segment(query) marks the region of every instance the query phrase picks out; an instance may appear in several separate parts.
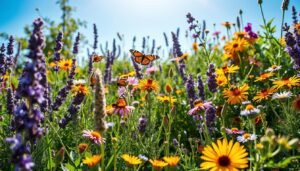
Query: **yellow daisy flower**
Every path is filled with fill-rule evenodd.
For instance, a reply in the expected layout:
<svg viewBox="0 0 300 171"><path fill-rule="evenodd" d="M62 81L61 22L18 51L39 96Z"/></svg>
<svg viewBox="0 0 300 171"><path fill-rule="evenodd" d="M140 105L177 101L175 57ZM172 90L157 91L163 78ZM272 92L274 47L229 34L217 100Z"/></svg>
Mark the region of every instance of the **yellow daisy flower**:
<svg viewBox="0 0 300 171"><path fill-rule="evenodd" d="M216 70L216 74L219 75L224 75L228 74L235 73L239 70L239 66L232 65L230 66L224 65L226 66L224 66L221 68Z"/></svg>
<svg viewBox="0 0 300 171"><path fill-rule="evenodd" d="M240 103L245 100L247 99L248 92L247 92L249 88L250 87L246 84L245 84L240 87L232 86L228 89L225 89L223 92L224 97L227 98L227 102L230 104L236 104Z"/></svg>
<svg viewBox="0 0 300 171"><path fill-rule="evenodd" d="M102 158L100 155L94 155L91 157L87 157L83 160L83 164L85 164L89 166L89 167L93 167L100 163L100 162Z"/></svg>
<svg viewBox="0 0 300 171"><path fill-rule="evenodd" d="M72 60L60 60L58 63L60 69L65 70L63 71L67 71L71 70L72 66Z"/></svg>
<svg viewBox="0 0 300 171"><path fill-rule="evenodd" d="M238 38L240 39L235 39L231 41L226 42L224 48L225 52L233 54L236 53L243 52L246 48L248 44L246 40L244 39Z"/></svg>
<svg viewBox="0 0 300 171"><path fill-rule="evenodd" d="M168 163L169 166L173 167L177 166L178 162L180 161L180 157L176 156L170 156L168 157L163 157L163 160Z"/></svg>
<svg viewBox="0 0 300 171"><path fill-rule="evenodd" d="M256 96L254 96L253 100L257 102L261 102L263 100L267 100L275 91L276 93L276 89L274 88L267 88L269 89L264 89L258 92L257 92Z"/></svg>
<svg viewBox="0 0 300 171"><path fill-rule="evenodd" d="M263 81L273 76L275 74L272 72L268 72L266 73L259 74L261 75L258 77L257 76L255 82L262 81Z"/></svg>
<svg viewBox="0 0 300 171"><path fill-rule="evenodd" d="M172 104L178 100L173 97L165 96L157 96L157 99L162 102L165 103L171 103Z"/></svg>
<svg viewBox="0 0 300 171"><path fill-rule="evenodd" d="M153 167L154 169L154 170L158 171L167 166L169 164L161 160L154 160L150 159L149 161Z"/></svg>
<svg viewBox="0 0 300 171"><path fill-rule="evenodd" d="M277 80L273 82L274 86L273 87L277 89L284 87L292 88L294 86L299 86L300 84L300 78L296 76L293 76L293 77L281 79L282 80Z"/></svg>
<svg viewBox="0 0 300 171"><path fill-rule="evenodd" d="M132 166L141 164L142 163L141 159L137 158L139 157L128 155L130 154L123 154L121 157L126 163L128 166Z"/></svg>
<svg viewBox="0 0 300 171"><path fill-rule="evenodd" d="M207 145L204 149L202 153L201 159L205 161L200 164L201 169L205 169L225 171L226 170L230 171L234 171L248 167L248 157L247 159L248 154L245 148L243 148L245 147L238 142L233 143L232 139L229 143L226 138L222 140L224 141L218 140L217 143L212 143L212 145Z"/></svg>
<svg viewBox="0 0 300 171"><path fill-rule="evenodd" d="M152 79L143 79L142 81L141 79L138 85L139 89L143 90L141 91L146 91L150 92L153 91L157 92L159 89L159 87L158 82Z"/></svg>

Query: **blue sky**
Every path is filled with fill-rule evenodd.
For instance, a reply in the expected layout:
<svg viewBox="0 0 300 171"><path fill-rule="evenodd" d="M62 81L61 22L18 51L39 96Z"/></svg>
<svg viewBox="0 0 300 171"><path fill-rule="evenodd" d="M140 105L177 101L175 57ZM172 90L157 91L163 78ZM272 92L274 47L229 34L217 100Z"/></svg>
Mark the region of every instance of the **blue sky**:
<svg viewBox="0 0 300 171"><path fill-rule="evenodd" d="M159 44L163 44L163 32L170 34L171 31L175 31L177 27L181 27L181 44L187 45L186 39L183 39L184 32L188 27L185 16L189 11L198 21L206 20L208 28L212 28L212 24L216 22L217 30L222 30L221 22L226 21L236 21L236 17L241 8L244 12L244 22L251 22L254 26L254 30L258 30L262 20L258 5L256 0L70 0L71 5L76 7L75 18L80 18L88 22L88 28L80 30L88 39L91 44L93 37L92 24L96 23L98 28L100 44L107 40L111 42L113 38L116 38L116 33L119 32L125 35L126 42L131 42L132 36L137 35L139 45L143 36L149 36L156 39ZM33 20L39 16L35 9L38 8L42 16L46 16L54 20L60 21L61 12L55 0L1 0L0 13L0 32L6 32L11 35L18 36L24 35L23 30L24 25L31 24ZM282 0L264 0L263 6L265 13L267 19L275 18L275 24L280 25L281 19L281 6ZM297 10L300 10L300 3L296 0L291 0L289 10L286 16L287 22L291 22L291 5L296 5ZM140 49L140 45L136 47Z"/></svg>

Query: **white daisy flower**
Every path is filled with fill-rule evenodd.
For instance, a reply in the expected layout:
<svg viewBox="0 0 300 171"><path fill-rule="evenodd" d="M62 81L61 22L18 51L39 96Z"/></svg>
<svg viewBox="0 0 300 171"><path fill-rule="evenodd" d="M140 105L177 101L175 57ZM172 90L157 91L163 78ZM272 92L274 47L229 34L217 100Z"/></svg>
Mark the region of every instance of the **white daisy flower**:
<svg viewBox="0 0 300 171"><path fill-rule="evenodd" d="M76 85L83 85L87 82L85 80L81 79L77 80L73 80L73 84Z"/></svg>
<svg viewBox="0 0 300 171"><path fill-rule="evenodd" d="M245 133L242 135L237 137L237 141L242 142L240 143L245 143L249 141L252 141L257 139L257 135L253 134Z"/></svg>
<svg viewBox="0 0 300 171"><path fill-rule="evenodd" d="M280 66L275 65L273 65L264 71L269 72L273 72L281 69L283 67L279 65Z"/></svg>
<svg viewBox="0 0 300 171"><path fill-rule="evenodd" d="M294 95L289 91L285 91L285 92L278 93L274 93L272 96L272 100L277 99L284 99L289 98Z"/></svg>
<svg viewBox="0 0 300 171"><path fill-rule="evenodd" d="M246 110L241 111L241 115L244 116L254 115L255 114L260 113L260 109L256 108L251 104L248 104L245 109Z"/></svg>

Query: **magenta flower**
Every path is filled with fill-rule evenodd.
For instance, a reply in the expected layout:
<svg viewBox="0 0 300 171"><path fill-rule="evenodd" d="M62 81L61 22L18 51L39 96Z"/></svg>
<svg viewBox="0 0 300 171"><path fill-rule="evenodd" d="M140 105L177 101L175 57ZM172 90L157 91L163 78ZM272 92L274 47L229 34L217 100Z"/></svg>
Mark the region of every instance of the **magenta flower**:
<svg viewBox="0 0 300 171"><path fill-rule="evenodd" d="M119 87L118 90L118 95L119 97L125 95L127 91L125 87Z"/></svg>
<svg viewBox="0 0 300 171"><path fill-rule="evenodd" d="M152 75L159 70L159 68L155 66L153 66L146 69L146 74L150 76L151 75Z"/></svg>
<svg viewBox="0 0 300 171"><path fill-rule="evenodd" d="M231 135L234 134L235 135L239 135L244 134L245 131L241 130L237 129L239 128L234 128L228 129L230 128L225 128L227 134Z"/></svg>
<svg viewBox="0 0 300 171"><path fill-rule="evenodd" d="M128 116L129 113L133 111L132 110L135 108L132 106L126 106L124 107L114 107L113 112L115 114L117 114L121 116L121 117Z"/></svg>
<svg viewBox="0 0 300 171"><path fill-rule="evenodd" d="M103 138L99 132L90 130L84 130L83 133L83 137L87 137L88 138L93 142L96 144L100 144L105 143L105 138Z"/></svg>
<svg viewBox="0 0 300 171"><path fill-rule="evenodd" d="M199 101L195 100L198 102L195 103L194 101L194 107L188 111L188 115L194 115L201 111L203 111L209 108L213 107L212 104L212 102L202 102L201 100Z"/></svg>
<svg viewBox="0 0 300 171"><path fill-rule="evenodd" d="M129 83L127 84L133 86L138 85L138 79L135 77L128 77L127 82Z"/></svg>

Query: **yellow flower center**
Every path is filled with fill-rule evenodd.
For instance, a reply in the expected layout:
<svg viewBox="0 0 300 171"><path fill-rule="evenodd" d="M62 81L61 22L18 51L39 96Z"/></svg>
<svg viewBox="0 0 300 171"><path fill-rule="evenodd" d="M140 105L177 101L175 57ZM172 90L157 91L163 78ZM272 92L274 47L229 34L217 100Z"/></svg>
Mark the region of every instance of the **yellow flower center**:
<svg viewBox="0 0 300 171"><path fill-rule="evenodd" d="M231 128L231 131L236 132L239 130L236 128Z"/></svg>
<svg viewBox="0 0 300 171"><path fill-rule="evenodd" d="M98 139L102 138L101 137L101 136L98 132L94 131L92 131L91 134L92 136Z"/></svg>
<svg viewBox="0 0 300 171"><path fill-rule="evenodd" d="M243 135L244 140L245 139L249 139L251 135L247 133L246 133L244 134Z"/></svg>
<svg viewBox="0 0 300 171"><path fill-rule="evenodd" d="M250 104L246 106L246 110L251 110L255 109L253 105Z"/></svg>

